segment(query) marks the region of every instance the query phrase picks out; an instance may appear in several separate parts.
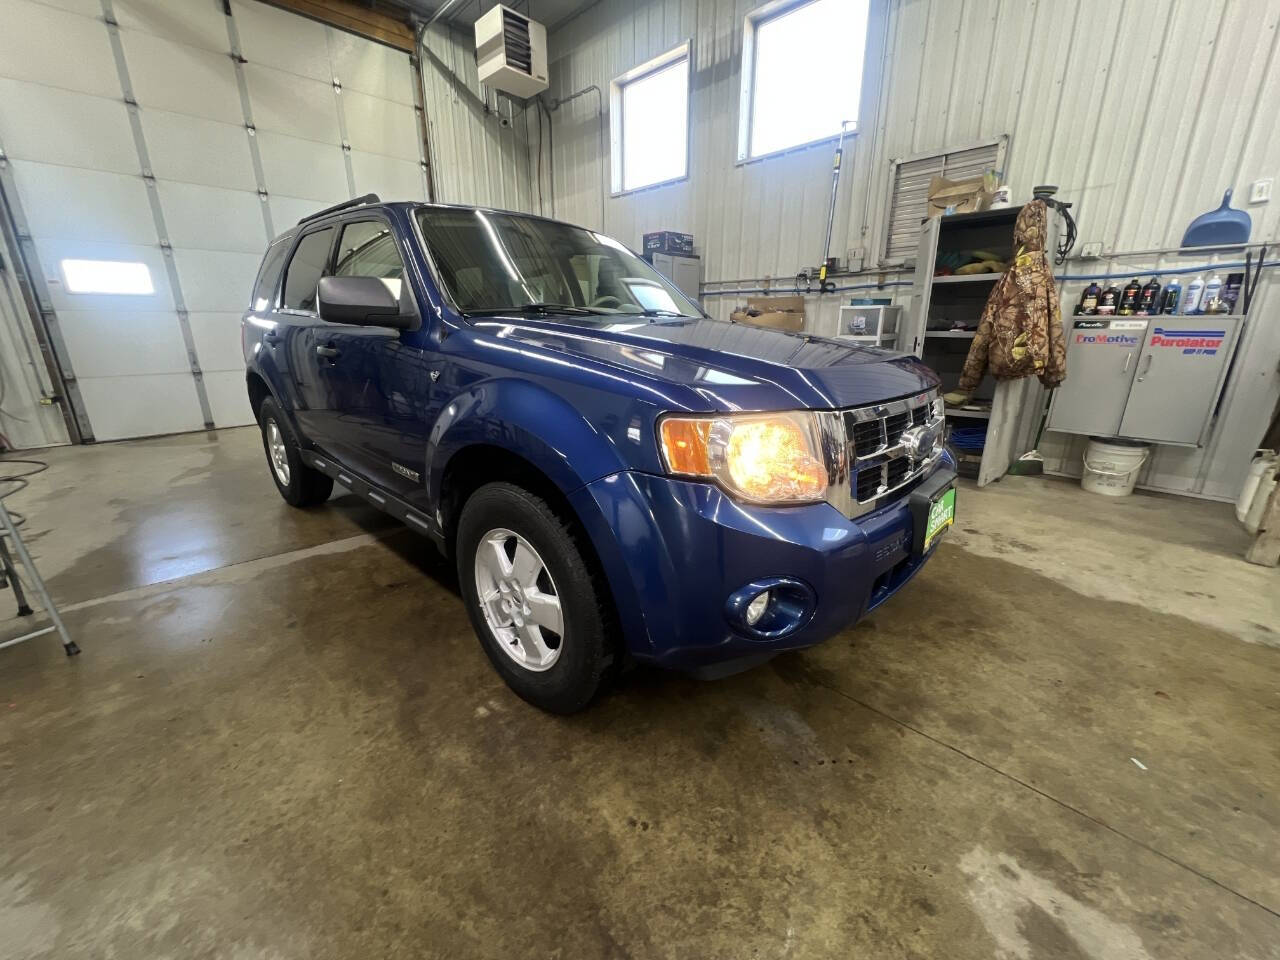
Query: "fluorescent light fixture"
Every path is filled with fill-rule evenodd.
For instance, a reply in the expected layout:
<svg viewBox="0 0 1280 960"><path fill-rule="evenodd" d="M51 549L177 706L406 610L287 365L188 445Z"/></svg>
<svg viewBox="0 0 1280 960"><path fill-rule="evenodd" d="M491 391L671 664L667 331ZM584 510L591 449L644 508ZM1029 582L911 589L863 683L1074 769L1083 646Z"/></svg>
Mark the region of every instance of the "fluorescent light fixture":
<svg viewBox="0 0 1280 960"><path fill-rule="evenodd" d="M80 294L149 295L156 292L147 265L141 262L79 259L63 259L60 263L67 291Z"/></svg>

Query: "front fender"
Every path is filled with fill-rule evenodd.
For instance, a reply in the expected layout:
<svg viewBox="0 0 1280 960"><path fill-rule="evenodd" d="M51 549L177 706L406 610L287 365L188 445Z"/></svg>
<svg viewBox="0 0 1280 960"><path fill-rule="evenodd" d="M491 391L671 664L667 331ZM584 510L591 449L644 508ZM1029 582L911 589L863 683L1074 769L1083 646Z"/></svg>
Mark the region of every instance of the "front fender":
<svg viewBox="0 0 1280 960"><path fill-rule="evenodd" d="M426 477L430 502L439 503L445 469L454 454L471 445L482 444L497 447L519 456L536 466L566 495L592 481L627 468L610 440L589 423L582 413L554 392L522 378L489 379L460 393L447 404L430 430L426 452Z"/></svg>
<svg viewBox="0 0 1280 960"><path fill-rule="evenodd" d="M547 389L523 379L505 378L486 381L452 398L430 431L426 456L426 480L430 503L440 504L445 471L453 455L476 443L500 448L531 462L563 492L586 532L599 559L619 615L626 645L632 652L643 654L651 647L638 597L628 570L622 548L613 535L608 520L586 485L604 477L621 473L627 468L611 441L591 425L571 404Z"/></svg>

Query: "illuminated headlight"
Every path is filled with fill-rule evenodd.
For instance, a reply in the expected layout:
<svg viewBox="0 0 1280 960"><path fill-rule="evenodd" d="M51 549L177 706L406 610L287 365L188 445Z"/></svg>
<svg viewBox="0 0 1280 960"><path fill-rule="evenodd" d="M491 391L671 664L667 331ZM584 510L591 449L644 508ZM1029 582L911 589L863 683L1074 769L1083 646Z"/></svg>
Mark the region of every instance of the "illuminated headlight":
<svg viewBox="0 0 1280 960"><path fill-rule="evenodd" d="M829 477L822 457L818 419L811 411L766 414L726 415L703 417L671 416L660 421L659 444L665 466L673 474L714 480L736 498L759 503L799 503L820 501L826 497Z"/></svg>

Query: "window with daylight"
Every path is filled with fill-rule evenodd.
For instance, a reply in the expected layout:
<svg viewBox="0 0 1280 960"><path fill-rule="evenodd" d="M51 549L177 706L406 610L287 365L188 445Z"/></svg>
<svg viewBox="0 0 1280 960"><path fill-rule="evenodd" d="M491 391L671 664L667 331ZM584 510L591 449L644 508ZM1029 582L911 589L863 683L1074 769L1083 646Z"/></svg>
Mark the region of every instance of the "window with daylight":
<svg viewBox="0 0 1280 960"><path fill-rule="evenodd" d="M748 15L745 22L738 160L745 161L838 136L843 121L858 121L868 22L868 0L774 0Z"/></svg>
<svg viewBox="0 0 1280 960"><path fill-rule="evenodd" d="M155 292L149 269L145 263L137 262L78 259L62 259L60 264L67 292L78 294L150 295Z"/></svg>
<svg viewBox="0 0 1280 960"><path fill-rule="evenodd" d="M689 45L685 43L615 79L610 86L612 188L614 193L622 193L683 178L687 175L690 65Z"/></svg>

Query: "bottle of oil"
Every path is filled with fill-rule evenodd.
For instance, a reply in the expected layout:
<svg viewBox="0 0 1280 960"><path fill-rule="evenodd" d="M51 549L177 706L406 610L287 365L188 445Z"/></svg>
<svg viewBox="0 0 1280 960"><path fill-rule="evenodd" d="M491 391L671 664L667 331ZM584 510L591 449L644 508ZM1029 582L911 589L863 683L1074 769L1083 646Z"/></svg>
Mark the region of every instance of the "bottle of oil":
<svg viewBox="0 0 1280 960"><path fill-rule="evenodd" d="M1099 296L1097 307L1097 313L1100 315L1115 315L1121 291L1116 287L1112 285L1104 289Z"/></svg>
<svg viewBox="0 0 1280 960"><path fill-rule="evenodd" d="M1142 287L1139 297L1136 313L1143 316L1157 314L1159 307L1159 297L1161 285L1154 276L1147 284Z"/></svg>
<svg viewBox="0 0 1280 960"><path fill-rule="evenodd" d="M1165 288L1160 311L1162 314L1171 315L1176 314L1178 308L1182 290L1180 281L1175 277L1169 283Z"/></svg>
<svg viewBox="0 0 1280 960"><path fill-rule="evenodd" d="M1123 287L1117 309L1117 314L1121 316L1130 316L1136 313L1138 302L1141 292L1141 286L1136 277Z"/></svg>
<svg viewBox="0 0 1280 960"><path fill-rule="evenodd" d="M1101 289L1096 282L1091 282L1085 289L1082 294L1076 312L1077 315L1094 315L1098 313L1098 305Z"/></svg>

